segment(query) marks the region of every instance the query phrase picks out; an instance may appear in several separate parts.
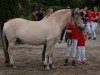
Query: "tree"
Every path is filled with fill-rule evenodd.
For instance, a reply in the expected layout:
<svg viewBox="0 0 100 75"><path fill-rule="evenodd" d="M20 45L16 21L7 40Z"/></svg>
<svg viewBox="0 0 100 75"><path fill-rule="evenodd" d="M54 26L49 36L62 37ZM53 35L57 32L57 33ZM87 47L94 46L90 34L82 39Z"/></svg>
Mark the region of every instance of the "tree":
<svg viewBox="0 0 100 75"><path fill-rule="evenodd" d="M1 30L4 23L5 22L9 19L16 18L14 17L19 17L18 3L18 0L0 0L0 4L1 2L0 7L0 16L1 28Z"/></svg>

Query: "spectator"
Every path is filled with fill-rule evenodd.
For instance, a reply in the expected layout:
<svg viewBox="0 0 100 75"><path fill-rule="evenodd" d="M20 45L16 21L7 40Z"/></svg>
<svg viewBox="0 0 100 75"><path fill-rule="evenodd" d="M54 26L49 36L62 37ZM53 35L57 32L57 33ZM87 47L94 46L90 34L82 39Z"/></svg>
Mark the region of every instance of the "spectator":
<svg viewBox="0 0 100 75"><path fill-rule="evenodd" d="M37 21L37 17L38 18L34 13L33 11L32 14L32 21Z"/></svg>
<svg viewBox="0 0 100 75"><path fill-rule="evenodd" d="M87 26L88 31L89 35L88 33L89 36L88 39L91 39L92 35L91 26L92 28L92 16L93 12L90 8L89 10L87 10L88 15Z"/></svg>
<svg viewBox="0 0 100 75"><path fill-rule="evenodd" d="M86 64L87 62L86 63L85 50L85 42L87 38L87 37L84 30L86 30L84 29L82 30L80 30L78 36L78 45L77 43L78 49L78 64L82 65L80 64Z"/></svg>
<svg viewBox="0 0 100 75"><path fill-rule="evenodd" d="M92 39L95 40L96 40L96 32L95 31L98 23L99 13L97 11L97 7L95 6L93 7L94 11L92 14L92 27L91 25L92 31Z"/></svg>
<svg viewBox="0 0 100 75"><path fill-rule="evenodd" d="M39 21L43 19L44 17L43 7L41 6L39 6L36 10L36 12L34 13L37 17L37 21Z"/></svg>
<svg viewBox="0 0 100 75"><path fill-rule="evenodd" d="M49 8L47 11L47 13L45 17L43 18L46 18L51 15L54 11L53 9Z"/></svg>
<svg viewBox="0 0 100 75"><path fill-rule="evenodd" d="M69 64L69 59L71 55L72 57L72 65L75 66L76 64L75 60L76 56L76 51L77 45L78 39L77 41L78 37L78 28L76 24L74 19L72 19L72 22L67 24L66 30L67 34L66 38L67 36L67 45L66 58L64 66L65 64L65 66Z"/></svg>

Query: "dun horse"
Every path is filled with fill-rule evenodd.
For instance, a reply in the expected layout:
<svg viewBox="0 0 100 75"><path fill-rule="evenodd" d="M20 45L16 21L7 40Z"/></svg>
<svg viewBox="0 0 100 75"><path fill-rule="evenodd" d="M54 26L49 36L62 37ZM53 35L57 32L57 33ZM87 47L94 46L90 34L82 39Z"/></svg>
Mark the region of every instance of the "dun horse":
<svg viewBox="0 0 100 75"><path fill-rule="evenodd" d="M52 65L53 61L52 63L52 52L53 52L52 48L57 41L61 33L61 32L66 25L67 21L68 23L68 19L70 19L71 15L71 10L69 9L61 9L63 10L59 10L55 12L47 18L40 21L31 21L19 18L14 19L10 20L4 24L3 33L3 39L4 51L6 58L6 63L11 64L9 65L14 65L13 54L13 49L17 38L18 38L24 42L25 43L33 45L46 45L45 58L43 63L44 63L45 66L46 64L46 69L50 69L50 66L48 65ZM7 48L6 42L5 40L7 39L8 41L8 46ZM7 53L8 51L8 55Z"/></svg>

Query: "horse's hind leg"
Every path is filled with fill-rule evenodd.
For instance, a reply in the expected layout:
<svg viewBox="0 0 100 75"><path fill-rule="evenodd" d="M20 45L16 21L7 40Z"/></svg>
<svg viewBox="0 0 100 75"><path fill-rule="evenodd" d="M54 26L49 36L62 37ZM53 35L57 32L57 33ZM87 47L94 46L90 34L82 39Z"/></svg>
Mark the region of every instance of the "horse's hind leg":
<svg viewBox="0 0 100 75"><path fill-rule="evenodd" d="M9 46L8 41L8 40L4 32L2 34L2 45L4 50L4 54L6 61L5 59L5 64L8 65L9 65L10 62L8 50L8 44Z"/></svg>
<svg viewBox="0 0 100 75"><path fill-rule="evenodd" d="M8 40L9 42L8 50L10 61L10 66L15 67L14 64L13 56L13 52L15 41L17 39L13 38L12 40Z"/></svg>
<svg viewBox="0 0 100 75"><path fill-rule="evenodd" d="M10 61L8 50L8 48L3 46L4 48L4 54L6 61L5 59L5 64L8 65L9 65Z"/></svg>

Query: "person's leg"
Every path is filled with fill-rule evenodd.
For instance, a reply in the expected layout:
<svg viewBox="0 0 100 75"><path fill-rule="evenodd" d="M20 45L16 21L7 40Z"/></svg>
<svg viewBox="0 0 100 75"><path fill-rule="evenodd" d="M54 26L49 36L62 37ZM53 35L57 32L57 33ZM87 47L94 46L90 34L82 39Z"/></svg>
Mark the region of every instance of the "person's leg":
<svg viewBox="0 0 100 75"><path fill-rule="evenodd" d="M85 20L83 20L83 24L86 30L87 22L86 20Z"/></svg>
<svg viewBox="0 0 100 75"><path fill-rule="evenodd" d="M77 42L78 42L77 39L73 39L72 42L73 40L72 47L72 58L73 56L72 61L72 65L75 66L76 64L75 60L76 58L76 54Z"/></svg>
<svg viewBox="0 0 100 75"><path fill-rule="evenodd" d="M91 39L91 26L90 28L91 24L89 21L87 24L88 34L89 32L88 36L89 35L88 39Z"/></svg>
<svg viewBox="0 0 100 75"><path fill-rule="evenodd" d="M78 46L78 64L80 64L81 66L82 62L82 47L80 46Z"/></svg>
<svg viewBox="0 0 100 75"><path fill-rule="evenodd" d="M65 64L63 65L67 66L68 64L69 57L71 52L71 41L73 40L69 39L68 39L67 43L66 56Z"/></svg>
<svg viewBox="0 0 100 75"><path fill-rule="evenodd" d="M66 29L64 28L62 31L60 38L59 44L60 42L61 44L62 39L63 41L64 34Z"/></svg>
<svg viewBox="0 0 100 75"><path fill-rule="evenodd" d="M85 51L85 46L83 46L82 49L82 62L83 64L87 64L86 60Z"/></svg>
<svg viewBox="0 0 100 75"><path fill-rule="evenodd" d="M82 61L85 61L86 60L85 53L85 47L83 46L81 47L82 53Z"/></svg>
<svg viewBox="0 0 100 75"><path fill-rule="evenodd" d="M95 22L93 22L93 30L92 28L93 34L93 40L96 40L96 34L95 29L96 31L97 23Z"/></svg>
<svg viewBox="0 0 100 75"><path fill-rule="evenodd" d="M78 46L78 60L81 61L81 48L82 47Z"/></svg>

